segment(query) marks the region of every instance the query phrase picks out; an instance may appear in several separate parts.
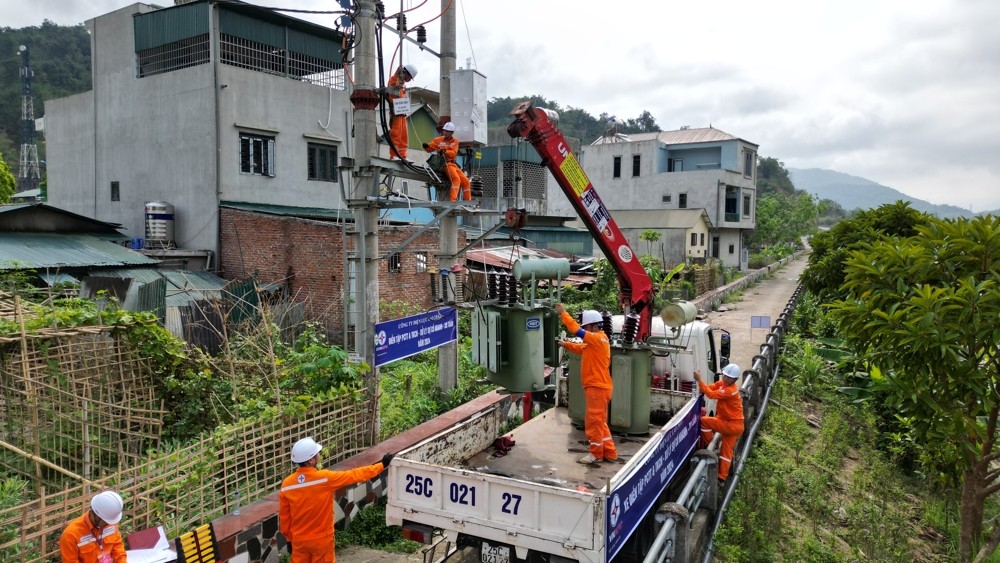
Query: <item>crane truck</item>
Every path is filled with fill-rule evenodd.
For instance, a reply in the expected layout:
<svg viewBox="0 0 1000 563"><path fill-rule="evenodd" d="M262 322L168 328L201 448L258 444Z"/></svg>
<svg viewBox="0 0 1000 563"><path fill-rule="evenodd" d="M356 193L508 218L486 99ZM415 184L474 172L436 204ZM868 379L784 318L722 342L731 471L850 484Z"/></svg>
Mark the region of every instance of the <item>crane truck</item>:
<svg viewBox="0 0 1000 563"><path fill-rule="evenodd" d="M608 419L618 445L619 461L587 465L576 463L587 443L582 427L584 408L577 355L562 361L556 341L561 327L552 307L558 300L559 280L570 272L567 261L539 259L515 261L512 275L490 280L488 297L472 312L473 360L486 368L488 378L510 393L538 393L554 388L554 405L505 434L508 409L488 408L399 453L389 468L386 523L403 527L406 537L428 541L436 531L456 547L474 547L482 563L510 563L514 561L580 561L584 562L641 561L654 549L675 561L692 560L703 532L713 515L718 492L712 450L698 450L700 418L706 404L693 383L692 372L698 369L710 381L728 360L730 335L696 319L693 305L674 302L654 316L655 287L555 124L558 115L524 101L514 109L508 134L531 142L617 273L623 314L617 319L605 318L604 329L612 333L612 376L614 388ZM671 518L679 521L671 540L659 539ZM546 284L547 296L539 281L556 279Z"/></svg>

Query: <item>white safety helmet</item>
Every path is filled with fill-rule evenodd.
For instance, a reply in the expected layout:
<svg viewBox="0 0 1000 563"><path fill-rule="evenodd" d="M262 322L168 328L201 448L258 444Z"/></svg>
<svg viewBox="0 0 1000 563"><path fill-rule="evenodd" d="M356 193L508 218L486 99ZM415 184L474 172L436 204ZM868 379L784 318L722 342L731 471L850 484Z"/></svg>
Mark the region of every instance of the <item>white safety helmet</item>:
<svg viewBox="0 0 1000 563"><path fill-rule="evenodd" d="M442 126L442 130L445 131L449 131L454 132L456 131L456 127L453 122L449 121Z"/></svg>
<svg viewBox="0 0 1000 563"><path fill-rule="evenodd" d="M581 325L585 326L594 323L601 324L603 320L602 315L598 311L594 310L584 310L581 317Z"/></svg>
<svg viewBox="0 0 1000 563"><path fill-rule="evenodd" d="M110 524L116 524L122 519L123 501L120 495L113 491L104 491L94 496L91 501L91 508L96 515L103 521Z"/></svg>
<svg viewBox="0 0 1000 563"><path fill-rule="evenodd" d="M311 437L305 437L294 444L291 450L291 460L295 463L303 463L311 459L322 450L322 446Z"/></svg>
<svg viewBox="0 0 1000 563"><path fill-rule="evenodd" d="M417 75L417 70L415 66L411 64L404 64L401 68L408 73L411 79L414 79Z"/></svg>
<svg viewBox="0 0 1000 563"><path fill-rule="evenodd" d="M740 367L736 364L730 363L723 368L722 372L724 376L735 380L739 378L741 374Z"/></svg>

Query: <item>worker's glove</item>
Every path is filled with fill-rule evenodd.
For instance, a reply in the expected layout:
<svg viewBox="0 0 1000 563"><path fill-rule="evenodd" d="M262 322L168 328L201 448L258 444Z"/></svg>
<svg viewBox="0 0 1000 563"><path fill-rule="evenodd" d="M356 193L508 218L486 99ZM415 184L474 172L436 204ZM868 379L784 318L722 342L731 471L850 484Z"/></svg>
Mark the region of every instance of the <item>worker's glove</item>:
<svg viewBox="0 0 1000 563"><path fill-rule="evenodd" d="M395 456L391 453L387 453L383 456L382 460L382 464L384 468L388 468L392 460Z"/></svg>
<svg viewBox="0 0 1000 563"><path fill-rule="evenodd" d="M429 147L430 147L428 143L423 143L422 146L425 151L429 149Z"/></svg>

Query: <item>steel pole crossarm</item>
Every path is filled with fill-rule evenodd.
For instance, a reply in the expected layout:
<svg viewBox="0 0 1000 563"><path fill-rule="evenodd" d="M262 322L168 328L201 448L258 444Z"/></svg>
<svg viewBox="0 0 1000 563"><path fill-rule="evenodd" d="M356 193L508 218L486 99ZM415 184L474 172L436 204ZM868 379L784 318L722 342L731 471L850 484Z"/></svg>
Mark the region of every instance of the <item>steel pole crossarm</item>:
<svg viewBox="0 0 1000 563"><path fill-rule="evenodd" d="M388 253L389 257L393 254L398 253L405 249L411 242L434 226L439 223L439 221L451 211L450 207L437 214L434 218L412 234L395 248Z"/></svg>
<svg viewBox="0 0 1000 563"><path fill-rule="evenodd" d="M417 46L420 50L428 52L439 58L441 57L441 54L427 47L423 44L413 39L407 35L403 33L403 38ZM398 34L399 30L393 26L384 22L383 21L382 26L386 29L388 29L393 32Z"/></svg>
<svg viewBox="0 0 1000 563"><path fill-rule="evenodd" d="M373 168L381 168L385 174L391 177L399 177L427 182L429 177L424 171L415 171L403 163L399 160L393 160L372 156L370 161ZM411 164L412 167L419 168L417 164Z"/></svg>
<svg viewBox="0 0 1000 563"><path fill-rule="evenodd" d="M449 258L453 257L457 257L462 255L470 248L481 241L481 240L497 231L500 228L507 224L504 222L500 222L488 230L487 230L474 240L461 249L457 251L454 256L448 256Z"/></svg>

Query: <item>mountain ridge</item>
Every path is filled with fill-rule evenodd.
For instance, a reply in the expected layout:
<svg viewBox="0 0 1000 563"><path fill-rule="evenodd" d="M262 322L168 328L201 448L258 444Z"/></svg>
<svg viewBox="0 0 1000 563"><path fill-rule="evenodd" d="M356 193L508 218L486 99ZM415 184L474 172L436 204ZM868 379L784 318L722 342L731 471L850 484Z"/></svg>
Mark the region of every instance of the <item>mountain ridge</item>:
<svg viewBox="0 0 1000 563"><path fill-rule="evenodd" d="M787 168L791 180L796 188L817 196L819 200L826 199L834 201L849 211L856 209L870 209L899 200L910 202L912 208L943 218L971 218L978 215L1000 214L1000 210L985 211L977 213L952 205L931 203L908 195L895 189L861 177L826 169L814 168Z"/></svg>

